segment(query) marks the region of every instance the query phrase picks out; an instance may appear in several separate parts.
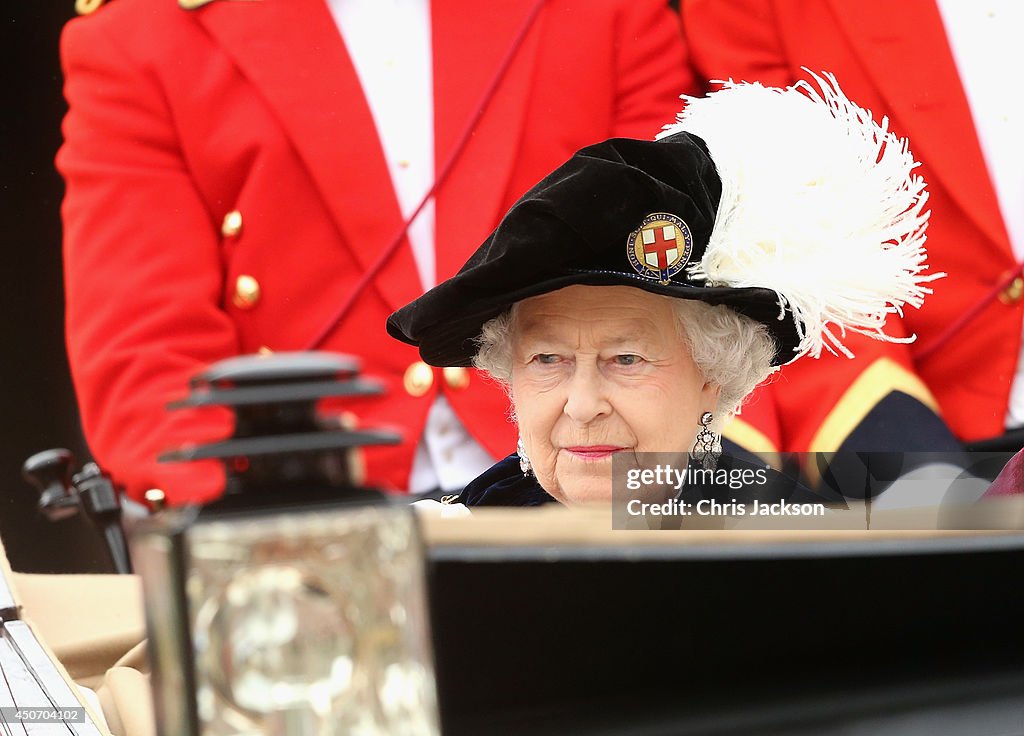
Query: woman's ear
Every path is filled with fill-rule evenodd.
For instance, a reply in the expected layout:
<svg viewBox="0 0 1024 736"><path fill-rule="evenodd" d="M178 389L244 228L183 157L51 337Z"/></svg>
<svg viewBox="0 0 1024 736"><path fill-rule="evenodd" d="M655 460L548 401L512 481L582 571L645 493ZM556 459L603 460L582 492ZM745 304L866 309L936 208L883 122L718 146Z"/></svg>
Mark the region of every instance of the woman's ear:
<svg viewBox="0 0 1024 736"><path fill-rule="evenodd" d="M721 391L721 385L709 381L705 381L701 392L702 398L702 410L714 412L716 411Z"/></svg>

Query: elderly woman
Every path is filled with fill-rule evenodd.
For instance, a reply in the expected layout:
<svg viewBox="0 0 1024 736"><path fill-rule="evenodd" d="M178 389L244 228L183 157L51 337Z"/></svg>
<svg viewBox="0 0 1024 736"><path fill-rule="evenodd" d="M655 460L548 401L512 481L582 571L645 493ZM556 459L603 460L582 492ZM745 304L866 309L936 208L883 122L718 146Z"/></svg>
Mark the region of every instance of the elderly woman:
<svg viewBox="0 0 1024 736"><path fill-rule="evenodd" d="M844 351L837 336L850 329L890 340L881 329L889 313L920 304L932 276L924 274L925 185L911 173L915 164L905 145L841 95L834 80L818 80L822 93L805 84L785 90L734 84L703 99L690 99L679 121L658 141L614 139L583 149L524 195L458 274L394 314L387 323L392 336L417 346L425 362L438 366L478 366L507 387L520 433L519 450L469 485L457 500L468 505L535 505L552 501L573 504L611 498L613 456L655 452L716 452L719 427L735 413L746 395L783 363L824 349Z"/></svg>

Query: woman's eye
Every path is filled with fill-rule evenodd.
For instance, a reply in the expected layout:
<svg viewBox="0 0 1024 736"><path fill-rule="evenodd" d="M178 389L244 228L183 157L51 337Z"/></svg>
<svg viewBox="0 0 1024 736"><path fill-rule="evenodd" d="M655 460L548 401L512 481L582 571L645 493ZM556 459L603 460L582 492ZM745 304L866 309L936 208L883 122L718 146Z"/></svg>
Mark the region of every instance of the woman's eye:
<svg viewBox="0 0 1024 736"><path fill-rule="evenodd" d="M557 363L559 359L559 356L555 354L538 354L534 356L534 360L538 363L548 365Z"/></svg>
<svg viewBox="0 0 1024 736"><path fill-rule="evenodd" d="M640 356L633 354L623 354L615 356L615 361L617 365L626 366L631 366L639 364L643 360Z"/></svg>

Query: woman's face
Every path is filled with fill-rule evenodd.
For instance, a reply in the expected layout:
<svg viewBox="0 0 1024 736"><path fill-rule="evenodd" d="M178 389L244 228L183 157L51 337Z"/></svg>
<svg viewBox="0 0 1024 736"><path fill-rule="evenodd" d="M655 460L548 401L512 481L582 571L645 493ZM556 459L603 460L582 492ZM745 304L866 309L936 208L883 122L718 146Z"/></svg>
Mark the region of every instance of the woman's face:
<svg viewBox="0 0 1024 736"><path fill-rule="evenodd" d="M513 330L512 397L524 446L541 487L562 503L611 500L612 454L620 452L687 452L692 447L702 412L714 410L719 387L706 382L680 337L671 299L630 287L576 285L520 302Z"/></svg>

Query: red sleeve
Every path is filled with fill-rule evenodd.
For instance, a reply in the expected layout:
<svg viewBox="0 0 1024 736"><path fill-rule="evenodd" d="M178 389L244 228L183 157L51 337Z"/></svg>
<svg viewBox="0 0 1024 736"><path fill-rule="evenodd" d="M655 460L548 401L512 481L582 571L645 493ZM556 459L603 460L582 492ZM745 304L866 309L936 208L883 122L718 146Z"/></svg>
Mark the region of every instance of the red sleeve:
<svg viewBox="0 0 1024 736"><path fill-rule="evenodd" d="M623 8L618 24L619 31L616 43L616 105L612 136L651 139L666 125L675 121L675 114L682 109L681 94L694 94L699 91L686 54L678 18L663 0L646 1L630 0Z"/></svg>
<svg viewBox="0 0 1024 736"><path fill-rule="evenodd" d="M218 495L224 483L220 466L212 462L185 466L156 464L157 454L178 444L222 438L231 432L230 416L222 410L168 413L164 405L186 393L189 377L212 362L237 353L237 339L229 317L222 309L222 272L217 232L181 158L171 116L154 73L119 51L116 32L105 13L73 21L66 27L61 44L69 111L64 122L65 142L56 159L67 186L63 205L68 353L87 439L96 458L135 499L150 487L162 488L171 502L208 499Z"/></svg>

